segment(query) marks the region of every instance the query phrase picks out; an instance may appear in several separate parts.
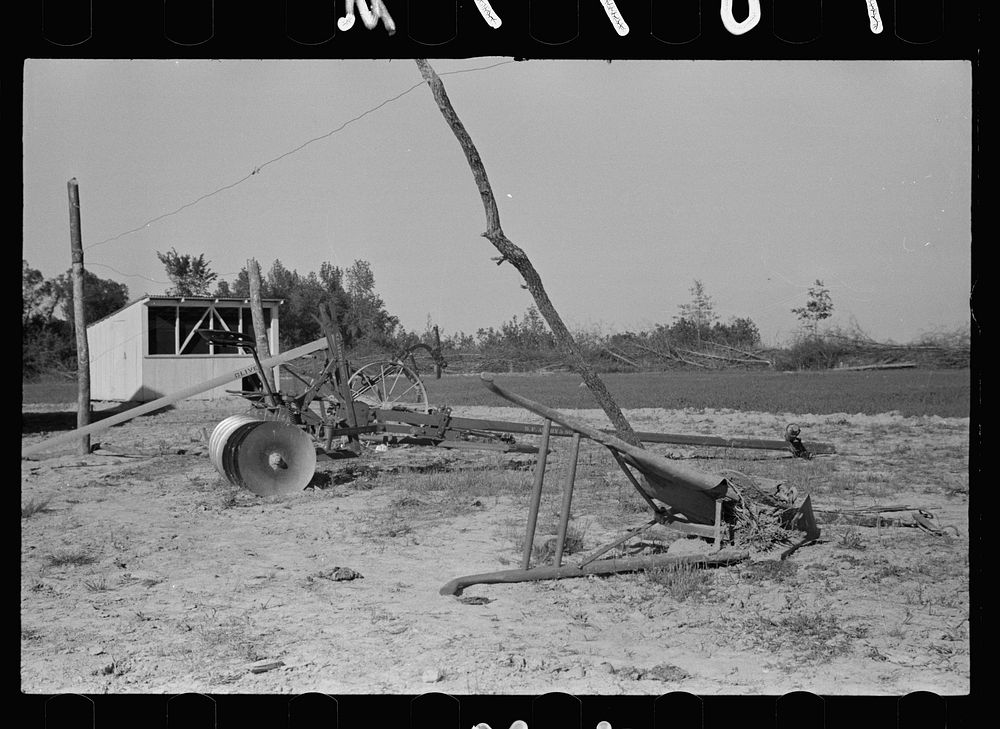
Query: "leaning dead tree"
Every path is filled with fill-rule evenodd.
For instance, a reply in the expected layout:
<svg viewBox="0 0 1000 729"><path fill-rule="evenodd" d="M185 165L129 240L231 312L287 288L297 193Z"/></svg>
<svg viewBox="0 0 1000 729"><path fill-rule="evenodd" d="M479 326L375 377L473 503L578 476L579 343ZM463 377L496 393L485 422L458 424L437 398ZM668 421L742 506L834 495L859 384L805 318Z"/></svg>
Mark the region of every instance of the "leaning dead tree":
<svg viewBox="0 0 1000 729"><path fill-rule="evenodd" d="M498 266L509 261L521 275L540 312L550 327L557 346L581 377L609 418L620 438L630 444L642 448L641 442L600 378L586 361L583 353L551 302L544 288L540 277L523 250L507 238L501 227L498 208L485 168L477 149L449 100L442 81L426 59L415 59L422 76L429 85L434 99L462 148L472 172L485 209L487 228L483 234L501 254L495 259Z"/></svg>

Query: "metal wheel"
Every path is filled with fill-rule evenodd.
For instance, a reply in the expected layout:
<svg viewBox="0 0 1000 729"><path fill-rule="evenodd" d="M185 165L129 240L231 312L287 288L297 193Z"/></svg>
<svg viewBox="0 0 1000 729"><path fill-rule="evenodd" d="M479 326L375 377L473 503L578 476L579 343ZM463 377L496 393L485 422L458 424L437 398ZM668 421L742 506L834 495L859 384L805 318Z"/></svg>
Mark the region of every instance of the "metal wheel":
<svg viewBox="0 0 1000 729"><path fill-rule="evenodd" d="M426 391L419 377L412 369L398 362L378 361L366 365L357 370L348 381L354 399L365 403L371 407L382 409L402 409L427 413L430 409Z"/></svg>
<svg viewBox="0 0 1000 729"><path fill-rule="evenodd" d="M243 415L234 415L220 422L213 431L209 441L210 460L220 474L236 487L245 487L261 497L292 493L303 490L312 479L316 465L315 447L312 438L296 425L272 420L265 420Z"/></svg>

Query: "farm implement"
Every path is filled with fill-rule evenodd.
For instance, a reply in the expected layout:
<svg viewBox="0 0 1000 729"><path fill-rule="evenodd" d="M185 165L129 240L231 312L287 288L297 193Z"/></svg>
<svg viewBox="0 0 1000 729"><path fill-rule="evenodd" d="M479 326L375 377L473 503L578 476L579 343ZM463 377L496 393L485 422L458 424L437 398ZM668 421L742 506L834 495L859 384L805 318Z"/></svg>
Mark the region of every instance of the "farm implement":
<svg viewBox="0 0 1000 729"><path fill-rule="evenodd" d="M317 463L316 450L331 458L358 456L364 439L382 444L411 444L450 448L480 448L537 453L521 569L457 577L441 588L441 594L457 595L470 584L556 579L645 569L679 563L703 566L728 564L745 559L747 552L721 549L724 543L733 544L736 529L757 526L758 512L730 479L704 473L634 445L497 385L491 375L480 375L486 388L543 419L542 425L453 417L448 409L436 411L428 406L425 390L414 365L405 363L413 352L405 352L391 360L373 363L351 372L332 326L324 326L331 354L314 377L288 372L305 387L300 394L287 394L270 387L251 336L235 332L202 329L199 333L213 344L243 348L252 354L262 389L235 392L250 401L252 415L233 415L218 424L210 437L209 454L215 468L232 483L264 496L300 491L310 483ZM573 567L563 564L576 467L582 438L604 446L652 512L652 518L599 549ZM530 567L551 436L571 437L553 565ZM715 552L692 557L599 558L657 524L713 542ZM796 508L794 491L778 490L771 494L755 493L769 499L781 528L805 533L784 555L820 536L808 495ZM711 439L709 445L786 448L799 457L809 456L796 426L789 426L784 441ZM539 445L527 447L514 442L513 434L540 435ZM645 432L639 440L673 442L679 437ZM430 350L438 367L446 366L438 351ZM681 442L697 444L699 436L680 436Z"/></svg>
<svg viewBox="0 0 1000 729"><path fill-rule="evenodd" d="M327 344L325 361L311 377L284 363L286 374L299 386L294 393L271 387L251 336L234 331L199 330L200 335L217 346L237 347L251 353L260 389L228 391L250 401L249 412L232 416L217 424L209 441L209 455L214 466L228 481L262 496L299 491L309 483L316 469L316 453L331 458L359 456L365 444L382 446L409 445L535 453L537 446L517 443L515 435L543 436L546 449L549 436L573 437L579 432L569 427L516 422L452 416L450 408L431 408L413 356L415 348L425 348L439 370L447 366L438 349L419 344L387 360L371 362L353 371L344 358L337 333L326 316L323 320ZM725 438L714 436L641 432L636 434L642 442L722 447L787 450L797 457L809 458L814 453L833 453L833 447L823 444L802 445L799 426L789 425L782 440ZM614 431L595 431L607 436Z"/></svg>
<svg viewBox="0 0 1000 729"><path fill-rule="evenodd" d="M754 506L744 493L730 480L693 469L629 443L496 384L492 376L484 373L480 377L488 389L507 400L544 418L542 440L536 465L520 569L510 569L455 578L438 590L443 595L459 595L467 587L474 584L523 582L688 566L718 566L736 563L748 559L749 551L737 549L723 549L723 544L734 545L736 529L746 532L760 528L760 514L764 505L772 507L775 522L782 530L804 532L800 539L782 553L782 560L801 546L819 538L820 534L808 495L796 507L794 490L777 489L771 494L756 491L766 502ZM584 438L605 447L651 511L653 516L645 523L625 531L624 535L595 550L574 565L563 565L580 441ZM546 471L546 459L553 422L571 432L573 440L564 470L558 532L554 542L552 564L531 566L539 510ZM598 559L656 525L713 542L714 552L701 555L672 556L668 553L626 558L614 557Z"/></svg>

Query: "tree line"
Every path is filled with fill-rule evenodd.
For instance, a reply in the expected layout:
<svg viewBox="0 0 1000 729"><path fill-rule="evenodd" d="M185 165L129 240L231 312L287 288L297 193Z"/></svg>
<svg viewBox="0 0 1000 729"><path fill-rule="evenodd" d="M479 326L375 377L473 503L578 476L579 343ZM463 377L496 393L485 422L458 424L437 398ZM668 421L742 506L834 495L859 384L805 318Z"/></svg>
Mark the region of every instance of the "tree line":
<svg viewBox="0 0 1000 729"><path fill-rule="evenodd" d="M420 339L405 332L396 316L390 314L376 289L374 272L369 262L358 259L345 269L324 262L318 270L303 274L286 267L277 259L261 277L261 295L265 298L281 299L279 340L282 351L323 336L318 317L321 306L333 305L339 329L346 347L356 350L395 350L405 342ZM76 366L72 287L70 272L48 279L22 259L22 374L29 378L48 372L73 372ZM157 254L171 283L163 295L249 298L249 277L245 265L232 282L219 278L203 255L182 254L172 250ZM89 325L124 307L129 301L128 286L85 271L85 321Z"/></svg>
<svg viewBox="0 0 1000 729"><path fill-rule="evenodd" d="M317 271L301 272L290 270L277 258L261 275L261 296L283 300L280 312L280 346L283 351L323 336L317 316L321 306L333 305L340 334L350 355L394 354L420 343L434 347L439 341L447 357L472 357L474 366L494 370L528 370L560 363L560 357L552 334L535 306L497 326L478 328L474 333L438 331L429 317L423 332L407 331L377 292L374 267L360 258L344 269L324 261ZM605 370L639 368L629 353L650 352L664 364L698 364L685 358L692 352L716 352L704 356L739 362L740 356L752 357L762 346L759 329L750 317L732 317L723 322L702 281L695 279L689 291L689 300L681 304L671 323L659 323L647 330L618 332L574 332L574 337L595 362ZM72 287L69 271L49 280L22 260L22 371L28 378L48 372L73 372L76 366ZM245 265L231 282L218 277L204 255L182 254L173 249L156 253L170 281L164 295L249 298L249 277ZM787 352L814 352L824 337L819 325L833 314L833 302L828 290L819 279L809 288L805 305L789 310L799 319L800 331ZM90 324L112 313L130 302L126 285L85 272L86 322ZM827 352L822 359L828 362L834 357Z"/></svg>

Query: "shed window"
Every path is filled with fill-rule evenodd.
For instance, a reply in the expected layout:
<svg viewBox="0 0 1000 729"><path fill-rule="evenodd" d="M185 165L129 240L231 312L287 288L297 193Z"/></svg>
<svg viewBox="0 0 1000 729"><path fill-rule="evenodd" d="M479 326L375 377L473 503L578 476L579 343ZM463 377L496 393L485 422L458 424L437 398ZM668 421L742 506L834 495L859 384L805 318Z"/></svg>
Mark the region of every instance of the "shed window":
<svg viewBox="0 0 1000 729"><path fill-rule="evenodd" d="M234 346L211 345L196 332L201 329L212 329L253 333L252 316L249 306L228 306L152 305L148 307L148 355L178 355L199 355L244 354ZM264 311L266 327L270 336L271 312L268 307Z"/></svg>
<svg viewBox="0 0 1000 729"><path fill-rule="evenodd" d="M149 307L149 354L175 354L176 340L176 307Z"/></svg>
<svg viewBox="0 0 1000 729"><path fill-rule="evenodd" d="M246 331L240 328L240 324L241 318L240 314L241 308L233 306L231 307L215 307L215 313L218 325L212 327L216 329L226 329L230 331ZM214 354L242 354L235 346L227 346L215 345L214 350Z"/></svg>
<svg viewBox="0 0 1000 729"><path fill-rule="evenodd" d="M198 354L203 355L210 354L209 343L201 336L197 334L197 329L214 329L210 310L197 308L181 307L179 314L179 329L181 354L186 355Z"/></svg>

